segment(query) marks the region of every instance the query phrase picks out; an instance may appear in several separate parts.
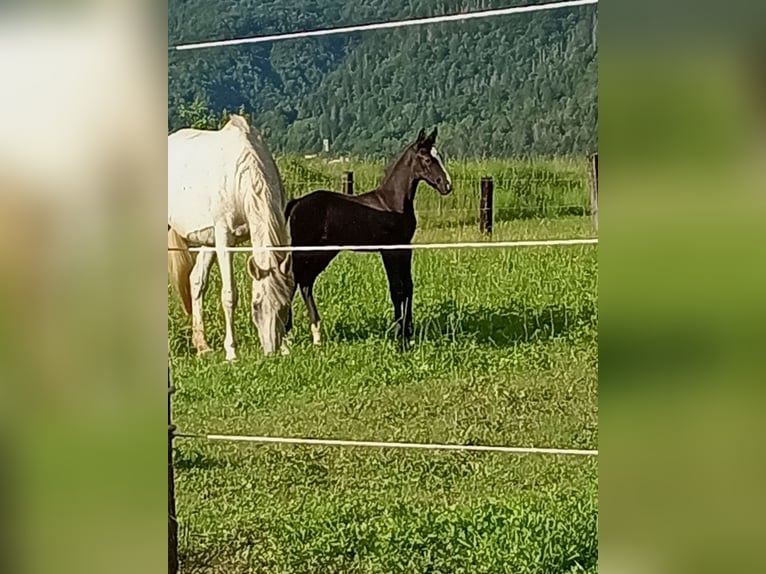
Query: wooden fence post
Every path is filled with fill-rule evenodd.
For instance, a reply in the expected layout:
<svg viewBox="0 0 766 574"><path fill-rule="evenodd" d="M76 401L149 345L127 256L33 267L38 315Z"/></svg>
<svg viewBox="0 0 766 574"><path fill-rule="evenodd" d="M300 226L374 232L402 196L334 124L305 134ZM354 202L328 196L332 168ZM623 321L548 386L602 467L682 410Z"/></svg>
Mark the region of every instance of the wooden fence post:
<svg viewBox="0 0 766 574"><path fill-rule="evenodd" d="M483 177L481 180L480 218L480 232L491 235L493 227L493 179L490 177Z"/></svg>
<svg viewBox="0 0 766 574"><path fill-rule="evenodd" d="M353 172L349 171L343 173L342 180L342 193L349 195L353 195L354 193L353 176Z"/></svg>
<svg viewBox="0 0 766 574"><path fill-rule="evenodd" d="M594 227L597 233L598 231L598 153L594 153L591 157L591 214Z"/></svg>
<svg viewBox="0 0 766 574"><path fill-rule="evenodd" d="M173 391L171 384L170 368L168 365L168 574L176 574L178 571L178 532L175 503L174 488L173 455L172 444L175 428L171 421L171 395Z"/></svg>

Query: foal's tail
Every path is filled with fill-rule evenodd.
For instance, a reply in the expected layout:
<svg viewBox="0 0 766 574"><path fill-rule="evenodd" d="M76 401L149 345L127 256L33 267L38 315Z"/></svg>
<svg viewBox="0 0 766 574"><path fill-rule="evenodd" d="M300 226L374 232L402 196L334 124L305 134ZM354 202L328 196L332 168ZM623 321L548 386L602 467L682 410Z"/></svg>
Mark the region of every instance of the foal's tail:
<svg viewBox="0 0 766 574"><path fill-rule="evenodd" d="M192 310L190 276L194 263L192 255L188 250L188 244L176 231L169 227L168 232L168 272L173 286L180 296L187 314L191 314Z"/></svg>

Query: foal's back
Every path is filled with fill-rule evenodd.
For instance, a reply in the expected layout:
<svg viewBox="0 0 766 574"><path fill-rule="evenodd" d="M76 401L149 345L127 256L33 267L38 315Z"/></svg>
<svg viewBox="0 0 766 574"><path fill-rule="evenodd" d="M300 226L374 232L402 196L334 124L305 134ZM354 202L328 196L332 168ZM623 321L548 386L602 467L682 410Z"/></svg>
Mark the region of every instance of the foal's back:
<svg viewBox="0 0 766 574"><path fill-rule="evenodd" d="M358 196L350 196L324 190L319 190L289 203L286 209L286 215L290 225L293 245L367 245L408 243L414 234L416 223L414 213L403 213L391 211L385 203L373 192Z"/></svg>

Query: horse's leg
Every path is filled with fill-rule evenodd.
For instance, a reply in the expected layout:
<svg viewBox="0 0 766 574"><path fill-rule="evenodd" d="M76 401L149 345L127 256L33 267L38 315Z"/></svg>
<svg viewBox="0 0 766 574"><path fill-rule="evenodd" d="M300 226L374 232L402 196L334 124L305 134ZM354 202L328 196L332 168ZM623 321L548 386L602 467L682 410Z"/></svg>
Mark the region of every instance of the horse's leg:
<svg viewBox="0 0 766 574"><path fill-rule="evenodd" d="M287 319L285 325L285 335L283 338L281 348L281 353L284 355L288 355L290 353L290 349L292 342L291 332L293 327L293 317L292 302L294 298L295 292L294 288L290 296L290 306L288 310Z"/></svg>
<svg viewBox="0 0 766 574"><path fill-rule="evenodd" d="M321 337L320 326L320 317L313 296L313 287L316 279L319 275L329 264L338 252L323 252L306 254L299 252L295 252L293 256L293 269L296 283L300 290L306 306L311 326L312 339L315 345L320 344Z"/></svg>
<svg viewBox="0 0 766 574"><path fill-rule="evenodd" d="M229 234L226 229L217 227L215 233L216 252L222 279L221 299L225 321L225 331L224 348L227 361L232 361L236 359L235 348L236 344L233 329L234 314L238 295L233 270L233 253L225 249L229 246Z"/></svg>
<svg viewBox="0 0 766 574"><path fill-rule="evenodd" d="M213 251L203 251L198 254L190 276L192 300L192 342L199 355L211 351L205 339L204 331L203 312L203 302L207 289L209 275L215 255Z"/></svg>
<svg viewBox="0 0 766 574"><path fill-rule="evenodd" d="M412 264L412 251L407 251L402 254L401 270L402 274L401 278L404 297L403 311L404 315L403 322L404 336L407 341L413 336L413 317L412 313L413 295L414 290L411 270Z"/></svg>
<svg viewBox="0 0 766 574"><path fill-rule="evenodd" d="M294 299L296 288L294 288L290 297L291 304L288 310L287 320L285 325L285 329L286 335L290 334L293 328L293 314L292 303Z"/></svg>
<svg viewBox="0 0 766 574"><path fill-rule="evenodd" d="M401 340L404 347L412 336L412 304L413 286L411 274L411 251L382 251L381 254L388 279L391 299L394 309L394 317L396 328L396 337Z"/></svg>
<svg viewBox="0 0 766 574"><path fill-rule="evenodd" d="M311 326L311 330L313 342L315 345L319 345L321 340L320 323L320 319L313 295L313 279L309 284L300 286L301 293L303 297L308 313Z"/></svg>

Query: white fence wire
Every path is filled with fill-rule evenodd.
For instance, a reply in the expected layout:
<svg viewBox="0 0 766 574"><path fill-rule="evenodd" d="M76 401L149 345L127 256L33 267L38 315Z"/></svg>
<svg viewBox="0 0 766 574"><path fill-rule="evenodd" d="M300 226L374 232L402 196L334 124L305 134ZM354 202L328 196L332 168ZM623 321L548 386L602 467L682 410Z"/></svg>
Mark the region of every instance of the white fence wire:
<svg viewBox="0 0 766 574"><path fill-rule="evenodd" d="M321 29L224 40L219 40L182 44L168 47L169 50L179 51L262 43L293 39L325 36L356 32L398 28L440 23L470 20L509 15L575 7L593 4L597 4L599 0L570 0L543 4L529 5L430 17L349 26L327 29Z"/></svg>
<svg viewBox="0 0 766 574"><path fill-rule="evenodd" d="M174 435L179 438L186 438L203 439L211 441L246 442L269 444L285 444L323 446L380 448L387 449L410 449L456 451L481 452L490 452L510 454L574 455L579 456L598 456L598 450L533 447L519 447L484 445L443 444L435 443L415 443L322 439L236 435L178 433Z"/></svg>
<svg viewBox="0 0 766 574"><path fill-rule="evenodd" d="M222 251L237 253L270 252L290 252L357 251L374 252L392 250L398 251L415 250L466 249L536 247L585 245L593 245L598 243L598 238L583 238L579 239L526 240L516 241L480 242L461 242L409 244L349 245L288 246L269 246L221 247ZM168 247L168 251L187 251L191 252L218 251L217 247L201 246L202 247L179 248Z"/></svg>

